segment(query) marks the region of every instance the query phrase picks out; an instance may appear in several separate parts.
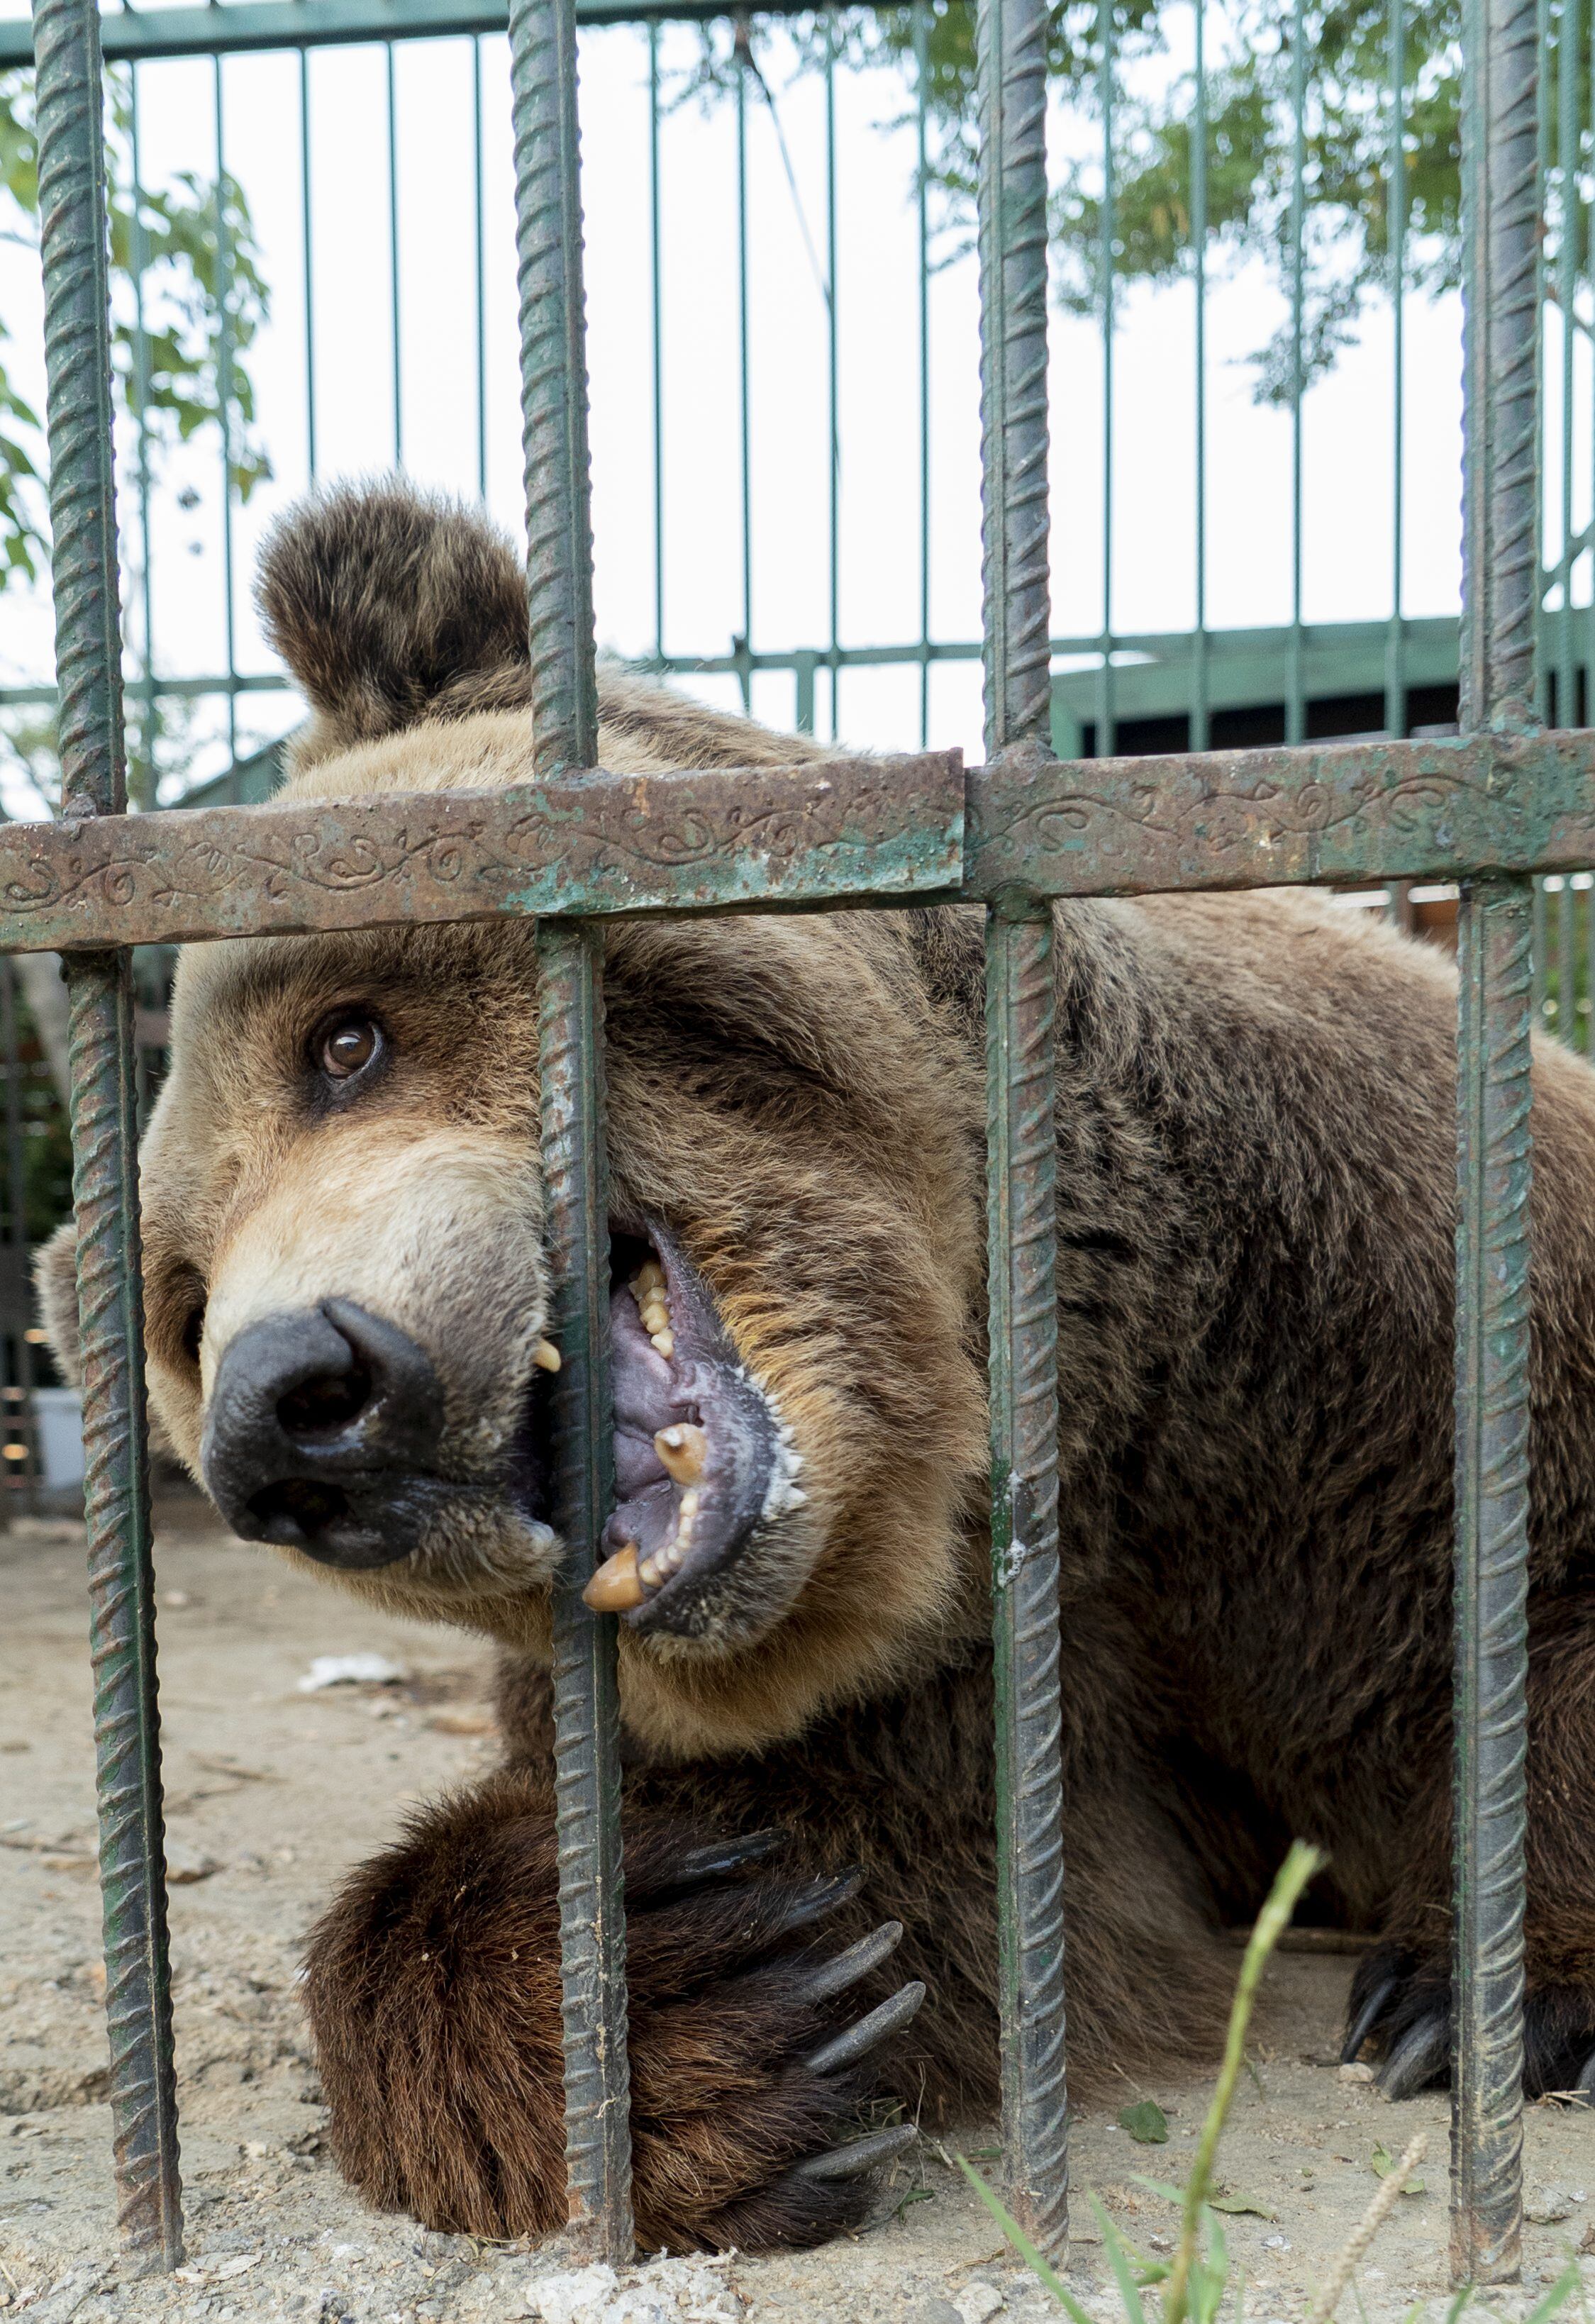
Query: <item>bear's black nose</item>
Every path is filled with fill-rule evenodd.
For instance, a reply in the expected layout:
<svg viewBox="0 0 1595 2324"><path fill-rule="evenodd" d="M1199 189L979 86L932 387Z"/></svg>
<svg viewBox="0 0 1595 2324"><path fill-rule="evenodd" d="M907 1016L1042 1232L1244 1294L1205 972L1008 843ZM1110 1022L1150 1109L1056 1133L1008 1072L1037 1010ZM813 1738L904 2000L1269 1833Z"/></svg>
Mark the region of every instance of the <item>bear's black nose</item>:
<svg viewBox="0 0 1595 2324"><path fill-rule="evenodd" d="M205 1483L226 1520L245 1538L294 1545L322 1563L349 1568L382 1567L410 1553L419 1536L434 1481L427 1470L442 1429L442 1390L428 1355L406 1333L347 1300L329 1297L317 1307L273 1314L242 1331L226 1349L213 1388L200 1454Z"/></svg>

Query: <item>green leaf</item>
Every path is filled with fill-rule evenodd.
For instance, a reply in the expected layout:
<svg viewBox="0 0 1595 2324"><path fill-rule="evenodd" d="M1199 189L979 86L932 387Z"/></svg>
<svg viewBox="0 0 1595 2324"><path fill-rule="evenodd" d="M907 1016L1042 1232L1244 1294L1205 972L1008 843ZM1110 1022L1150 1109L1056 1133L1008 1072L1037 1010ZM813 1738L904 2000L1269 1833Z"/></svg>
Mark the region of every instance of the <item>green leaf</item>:
<svg viewBox="0 0 1595 2324"><path fill-rule="evenodd" d="M1278 2212L1259 2200L1244 2194L1212 2194L1207 2198L1208 2207L1212 2210L1228 2214L1256 2216L1270 2221L1278 2219Z"/></svg>
<svg viewBox="0 0 1595 2324"><path fill-rule="evenodd" d="M1093 2324L1093 2319L1068 2290L1061 2276L1029 2238L963 2153L955 2153L954 2160L1006 2236L1042 2283L1064 2307L1074 2324ZM1144 2324L1138 2300L1135 2303L1135 2324Z"/></svg>
<svg viewBox="0 0 1595 2324"><path fill-rule="evenodd" d="M1581 2286L1581 2278L1578 2265L1574 2260L1526 2318L1525 2324L1544 2324Z"/></svg>
<svg viewBox="0 0 1595 2324"><path fill-rule="evenodd" d="M1129 2324L1146 2324L1145 2311L1130 2261L1121 2238L1096 2196L1087 2197L1102 2232L1104 2247Z"/></svg>
<svg viewBox="0 0 1595 2324"><path fill-rule="evenodd" d="M1389 2178L1398 2166L1400 2158L1395 2154L1381 2142L1374 2146L1371 2160L1373 2170L1380 2179ZM1415 2177L1407 2180L1400 2190L1404 2197L1416 2196L1424 2192L1426 2183L1423 2179Z"/></svg>
<svg viewBox="0 0 1595 2324"><path fill-rule="evenodd" d="M1166 2118L1161 2107L1154 2101L1148 2099L1121 2110L1117 2116L1118 2124L1138 2143L1154 2144L1166 2144L1169 2136Z"/></svg>

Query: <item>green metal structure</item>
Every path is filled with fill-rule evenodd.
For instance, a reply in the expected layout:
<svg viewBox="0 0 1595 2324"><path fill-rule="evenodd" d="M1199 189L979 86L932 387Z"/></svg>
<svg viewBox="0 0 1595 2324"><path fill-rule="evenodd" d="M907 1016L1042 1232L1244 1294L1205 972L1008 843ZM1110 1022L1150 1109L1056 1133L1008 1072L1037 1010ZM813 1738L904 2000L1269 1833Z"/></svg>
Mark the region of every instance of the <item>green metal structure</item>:
<svg viewBox="0 0 1595 2324"><path fill-rule="evenodd" d="M1052 900L1060 897L1419 878L1459 882L1456 1600L1456 1995L1452 2268L1459 2283L1516 2275L1520 2225L1527 1457L1529 1030L1535 873L1563 873L1595 859L1595 733L1543 724L1537 636L1536 274L1541 152L1534 0L1468 0L1466 607L1460 734L1304 744L1307 639L1298 616L1287 642L1286 727L1296 742L1086 761L1051 756L1044 9L1040 0L981 0L981 274L982 293L986 763L963 770L954 753L868 761L781 774L683 771L645 788L595 768L574 0L517 0L512 26L529 553L529 606L539 780L521 791L130 816L124 808L99 51L95 0L40 0L35 17L65 814L59 822L0 833L0 950L60 949L71 986L74 1134L113 2107L122 2216L128 2244L158 2264L182 2249L163 1886L147 1457L144 1432L130 946L137 943L536 914L540 924L544 1173L565 1369L557 1416L565 1563L557 1592L557 1702L567 2119L572 2221L587 2250L621 2256L631 2249L613 1624L579 1602L593 1570L608 1483L602 1337L604 1221L603 1002L598 919L617 913L977 900L987 911L993 1585L1005 2176L1010 2207L1043 2245L1066 2236L1064 1906L1057 1779L1062 1665L1057 1610ZM1204 739L1216 663L1199 653L1193 739ZM1113 662L1102 664L1098 743L1111 741ZM171 18L115 19L116 37L156 38ZM281 27L297 7L204 12ZM1398 697L1406 641L1395 626L1388 681Z"/></svg>

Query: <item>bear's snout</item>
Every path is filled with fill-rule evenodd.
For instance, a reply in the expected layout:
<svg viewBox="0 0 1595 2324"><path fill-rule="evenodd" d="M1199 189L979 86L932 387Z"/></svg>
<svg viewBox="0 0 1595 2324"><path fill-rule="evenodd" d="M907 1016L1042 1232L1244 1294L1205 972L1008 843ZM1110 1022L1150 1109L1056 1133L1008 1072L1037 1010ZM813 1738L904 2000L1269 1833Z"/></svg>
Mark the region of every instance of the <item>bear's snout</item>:
<svg viewBox="0 0 1595 2324"><path fill-rule="evenodd" d="M226 1349L216 1376L204 1430L201 1462L206 1486L228 1522L244 1538L291 1546L328 1565L366 1569L392 1563L415 1548L438 1491L429 1467L441 1434L443 1393L429 1356L404 1331L347 1300L329 1297L315 1307L272 1314L243 1329Z"/></svg>

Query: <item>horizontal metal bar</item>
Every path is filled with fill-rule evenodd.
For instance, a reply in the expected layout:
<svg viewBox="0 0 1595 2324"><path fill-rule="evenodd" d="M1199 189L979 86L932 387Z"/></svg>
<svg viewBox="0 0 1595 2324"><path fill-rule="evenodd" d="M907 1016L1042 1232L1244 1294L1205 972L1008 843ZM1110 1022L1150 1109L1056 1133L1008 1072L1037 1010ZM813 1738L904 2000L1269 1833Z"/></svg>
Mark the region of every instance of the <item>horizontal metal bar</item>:
<svg viewBox="0 0 1595 2324"><path fill-rule="evenodd" d="M1338 882L1367 878L1457 878L1484 872L1567 871L1595 862L1595 730L1563 731L1051 762L1021 771L994 767L969 772L964 894L988 899L1010 891L1063 896Z"/></svg>
<svg viewBox="0 0 1595 2324"><path fill-rule="evenodd" d="M106 11L101 17L102 50L107 60L138 60L505 32L508 22L508 0L238 0L238 4ZM575 0L580 25L668 21L705 22L732 14L724 0L671 0L668 5L650 5L650 0ZM0 23L0 69L32 63L32 30L26 19ZM809 14L813 0L761 0L761 15Z"/></svg>
<svg viewBox="0 0 1595 2324"><path fill-rule="evenodd" d="M795 674L822 668L917 667L922 663L978 660L982 649L978 640L920 641L870 646L801 647L719 654L678 653L639 658L637 669L668 676L739 675L744 671ZM1309 625L1302 632L1311 678L1332 688L1341 677L1336 660L1383 654L1392 633L1388 621ZM1114 647L1121 676L1146 679L1160 669L1177 673L1181 687L1196 645L1194 632L1176 632L1115 635ZM285 671L204 676L138 678L139 688L159 698L195 699L207 696L290 690L294 682ZM1292 634L1286 627L1207 631L1202 640L1209 664L1249 664L1282 654ZM1407 620L1401 627L1404 640L1427 660L1439 683L1456 675L1457 624L1453 617ZM1054 659L1078 658L1088 664L1101 650L1101 634L1052 637L1048 649ZM47 706L55 700L52 685L0 686L0 705ZM1077 677L1089 685L1093 674L1089 667L1079 672L1054 672L1055 687ZM1345 691L1370 690L1360 669L1349 673Z"/></svg>
<svg viewBox="0 0 1595 2324"><path fill-rule="evenodd" d="M216 807L0 828L0 950L56 950L521 915L557 916L760 908L957 890L962 862L963 781L958 752L833 761L786 769L632 775L575 773L511 790Z"/></svg>
<svg viewBox="0 0 1595 2324"><path fill-rule="evenodd" d="M919 897L1082 896L1584 869L1595 861L1595 729L1068 761L963 770L955 752L764 770L654 775L577 774L524 789L174 810L82 822L0 826L0 951L82 948L497 917L770 909Z"/></svg>

